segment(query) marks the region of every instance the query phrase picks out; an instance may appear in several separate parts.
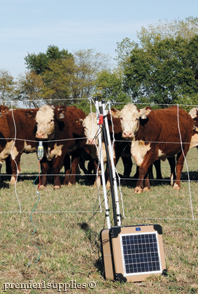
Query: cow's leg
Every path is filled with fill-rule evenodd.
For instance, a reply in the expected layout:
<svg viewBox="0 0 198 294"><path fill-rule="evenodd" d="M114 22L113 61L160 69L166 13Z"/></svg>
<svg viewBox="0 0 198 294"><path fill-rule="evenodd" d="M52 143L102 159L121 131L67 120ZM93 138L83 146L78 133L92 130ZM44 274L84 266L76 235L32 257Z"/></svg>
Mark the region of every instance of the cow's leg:
<svg viewBox="0 0 198 294"><path fill-rule="evenodd" d="M49 170L50 165L49 160L48 162L45 156L41 161L41 183L39 188L42 189L44 189L47 184L47 174Z"/></svg>
<svg viewBox="0 0 198 294"><path fill-rule="evenodd" d="M161 167L161 163L160 159L159 159L155 161L154 164L156 171L156 178L159 180L163 179L162 178Z"/></svg>
<svg viewBox="0 0 198 294"><path fill-rule="evenodd" d="M64 180L63 185L67 185L69 184L70 170L70 156L66 154L64 160L65 173L65 177Z"/></svg>
<svg viewBox="0 0 198 294"><path fill-rule="evenodd" d="M1 181L1 171L2 165L2 161L0 161L0 183Z"/></svg>
<svg viewBox="0 0 198 294"><path fill-rule="evenodd" d="M145 177L144 182L144 186L143 191L150 191L150 183L149 176L152 172L152 164L148 169L148 171Z"/></svg>
<svg viewBox="0 0 198 294"><path fill-rule="evenodd" d="M79 162L80 157L80 153L79 150L75 152L72 155L71 173L70 175L69 184L71 184L72 185L76 183L76 175Z"/></svg>
<svg viewBox="0 0 198 294"><path fill-rule="evenodd" d="M10 155L6 158L5 162L6 160L6 173L11 176L12 172L11 163L11 156Z"/></svg>
<svg viewBox="0 0 198 294"><path fill-rule="evenodd" d="M64 162L64 156L63 154L60 156L58 156L54 159L52 167L52 172L54 175L54 189L59 189L61 186L60 178L59 174Z"/></svg>
<svg viewBox="0 0 198 294"><path fill-rule="evenodd" d="M109 190L111 186L110 179L110 174L108 164L108 162L106 162L106 171L105 172L106 186ZM114 166L116 166L118 160L114 157L113 159L114 163Z"/></svg>
<svg viewBox="0 0 198 294"><path fill-rule="evenodd" d="M151 165L148 172L149 177L150 181L152 184L153 186L154 184L154 180L153 169L153 165Z"/></svg>
<svg viewBox="0 0 198 294"><path fill-rule="evenodd" d="M175 185L174 184L174 180L176 179L175 166L176 165L175 162L175 156L173 157L167 158L169 162L171 174L170 177L171 182L171 186Z"/></svg>
<svg viewBox="0 0 198 294"><path fill-rule="evenodd" d="M20 159L22 154L20 153L18 153L16 157L13 159L11 159L11 172L12 176L11 177L10 184L14 184L16 183L19 172L20 166Z"/></svg>
<svg viewBox="0 0 198 294"><path fill-rule="evenodd" d="M94 169L94 159L91 158L89 161L87 168L88 168L88 174L91 174Z"/></svg>
<svg viewBox="0 0 198 294"><path fill-rule="evenodd" d="M95 177L94 187L99 187L101 186L101 182L100 178L101 170L99 165L98 167L98 163L95 159L94 161L94 171L96 178Z"/></svg>
<svg viewBox="0 0 198 294"><path fill-rule="evenodd" d="M157 180L161 180L162 179L161 168L161 163L159 159L155 161L151 166L149 170L149 178L152 185L154 185L154 180L153 169L153 165L155 166L156 174L156 178ZM157 182L160 183L160 182L161 181Z"/></svg>
<svg viewBox="0 0 198 294"><path fill-rule="evenodd" d="M144 185L144 181L147 177L147 174L152 163L156 160L157 156L155 153L156 152L148 152L144 157L144 159L142 163L139 168L139 178L137 182L136 187L134 191L136 193L141 193L143 191ZM147 182L147 186L148 185L148 181L147 180L146 184Z"/></svg>
<svg viewBox="0 0 198 294"><path fill-rule="evenodd" d="M139 166L136 166L136 172L133 177L133 178L138 180L139 176Z"/></svg>
<svg viewBox="0 0 198 294"><path fill-rule="evenodd" d="M85 160L82 158L80 158L79 163L80 168L84 173L85 174L89 174L89 172L85 167Z"/></svg>
<svg viewBox="0 0 198 294"><path fill-rule="evenodd" d="M131 157L131 153L130 156L124 156L123 154L122 158L121 156L124 168L123 177L128 178L130 177L130 175L132 168L133 163L132 162Z"/></svg>
<svg viewBox="0 0 198 294"><path fill-rule="evenodd" d="M180 180L181 174L183 168L184 158L186 155L188 151L189 147L190 146L185 146L187 147L183 147L183 152L178 153L177 156L176 173L176 180L173 187L174 188L178 190L181 188L181 184Z"/></svg>

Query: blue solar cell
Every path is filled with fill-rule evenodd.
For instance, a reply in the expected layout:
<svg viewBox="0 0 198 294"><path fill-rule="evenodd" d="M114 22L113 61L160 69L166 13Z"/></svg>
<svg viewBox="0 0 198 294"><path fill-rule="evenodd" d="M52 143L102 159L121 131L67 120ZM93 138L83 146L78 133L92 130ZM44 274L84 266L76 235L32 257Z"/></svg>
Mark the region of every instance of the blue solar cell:
<svg viewBox="0 0 198 294"><path fill-rule="evenodd" d="M158 249L156 234L154 233L148 234L144 233L146 234L142 234L128 235L122 236L122 243L124 259L125 269L126 274L138 273L142 272L146 273L147 272L152 272L159 271L160 269L160 263Z"/></svg>

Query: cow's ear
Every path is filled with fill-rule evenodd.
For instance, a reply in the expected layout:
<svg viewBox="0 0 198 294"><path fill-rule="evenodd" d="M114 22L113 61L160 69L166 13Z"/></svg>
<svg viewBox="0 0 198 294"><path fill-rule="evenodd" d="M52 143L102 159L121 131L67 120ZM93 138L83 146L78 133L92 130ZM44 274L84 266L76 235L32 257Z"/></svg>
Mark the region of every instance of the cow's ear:
<svg viewBox="0 0 198 294"><path fill-rule="evenodd" d="M117 117L117 119L120 115L120 110L115 109L117 108L112 107L111 110L111 112L110 112L113 117Z"/></svg>
<svg viewBox="0 0 198 294"><path fill-rule="evenodd" d="M66 106L61 106L57 108L56 111L56 118L59 120L61 120L65 118Z"/></svg>
<svg viewBox="0 0 198 294"><path fill-rule="evenodd" d="M76 123L83 124L83 119L79 118L76 120Z"/></svg>
<svg viewBox="0 0 198 294"><path fill-rule="evenodd" d="M7 114L9 112L9 108L7 107L3 108L5 107L2 107L0 112L1 116Z"/></svg>
<svg viewBox="0 0 198 294"><path fill-rule="evenodd" d="M150 113L152 109L151 108L149 105L148 107L144 107L146 108L140 110L140 117L142 120L147 119L147 117Z"/></svg>
<svg viewBox="0 0 198 294"><path fill-rule="evenodd" d="M31 110L29 110L25 112L26 117L30 118L34 118L35 116L35 112Z"/></svg>
<svg viewBox="0 0 198 294"><path fill-rule="evenodd" d="M192 119L196 119L198 115L198 109L196 108L192 108L189 113L192 118Z"/></svg>

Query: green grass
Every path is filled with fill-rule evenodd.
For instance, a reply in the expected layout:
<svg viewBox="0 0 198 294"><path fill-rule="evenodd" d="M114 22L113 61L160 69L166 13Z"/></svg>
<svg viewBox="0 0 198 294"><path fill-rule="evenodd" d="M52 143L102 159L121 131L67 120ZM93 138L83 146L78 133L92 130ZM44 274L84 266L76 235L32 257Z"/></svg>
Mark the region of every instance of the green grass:
<svg viewBox="0 0 198 294"><path fill-rule="evenodd" d="M198 293L198 181L198 155L196 149L191 149L187 157L187 162L191 180L189 187L185 165L182 175L182 186L179 192L174 190L169 184L169 166L167 161L162 162L162 172L164 179L163 183L155 182L150 191L138 195L133 192L135 183L132 179L128 182L128 186L121 186L125 218L122 221L122 225L129 225L159 223L163 229L163 242L168 276L152 276L146 281L138 283L128 283L122 284L104 279L99 237L100 231L106 227L102 189L98 190L91 186L85 185L84 176L80 176L77 185L69 187L64 186L59 190L54 191L51 181L44 191L40 191L40 201L34 183L38 169L38 163L35 154L23 155L21 165L23 177L19 177L16 187L10 186L7 179L1 184L0 195L0 224L0 293L4 293L3 288L5 283L41 283L45 281L45 285L52 283L79 283L82 288L86 284L86 289L71 289L67 292L79 293ZM49 289L9 289L6 293L59 293L55 284ZM189 188L193 205L193 213L196 220L192 220L192 212L190 202ZM94 280L97 286L91 290L87 284ZM99 210L98 193L102 203L103 213ZM23 213L20 214L16 193L19 199ZM117 169L122 174L122 164L119 163ZM31 220L31 213L37 203L37 206ZM110 195L108 191L108 198L111 206ZM121 213L123 214L123 208L120 202ZM135 172L135 166L133 166L132 176Z"/></svg>

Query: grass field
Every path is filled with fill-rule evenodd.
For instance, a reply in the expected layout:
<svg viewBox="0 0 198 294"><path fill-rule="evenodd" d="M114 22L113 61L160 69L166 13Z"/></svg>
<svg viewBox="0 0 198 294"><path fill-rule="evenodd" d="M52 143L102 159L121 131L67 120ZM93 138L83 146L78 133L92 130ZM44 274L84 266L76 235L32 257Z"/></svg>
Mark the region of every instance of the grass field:
<svg viewBox="0 0 198 294"><path fill-rule="evenodd" d="M155 182L150 191L138 195L133 192L135 183L132 179L127 181L128 185L121 187L123 202L123 208L120 202L121 212L125 217L122 221L122 225L136 225L154 223L160 224L163 229L163 240L167 271L167 276L152 276L144 282L122 284L104 279L99 236L101 230L106 227L102 189L97 190L92 186L85 185L85 177L81 174L78 178L78 183L74 186L64 186L59 190L53 191L53 184L49 183L45 190L36 193L37 189L34 183L38 169L38 162L35 154L23 155L21 164L22 174L15 187L10 185L7 177L1 185L0 196L0 293L32 293L30 294L70 292L79 293L198 293L198 165L198 154L196 149L191 149L187 157L187 163L191 182L188 182L187 168L185 165L182 175L182 186L179 192L174 190L169 184L169 167L167 162L162 162L162 172L164 179L163 183ZM99 194L104 212L100 212L98 199ZM119 162L117 170L122 174L122 164ZM32 289L20 289L23 283L27 283L26 287ZM19 213L19 206L17 196L20 202L22 213ZM61 284L68 283L66 287L61 289ZM133 166L132 176L135 172L135 166Z"/></svg>

